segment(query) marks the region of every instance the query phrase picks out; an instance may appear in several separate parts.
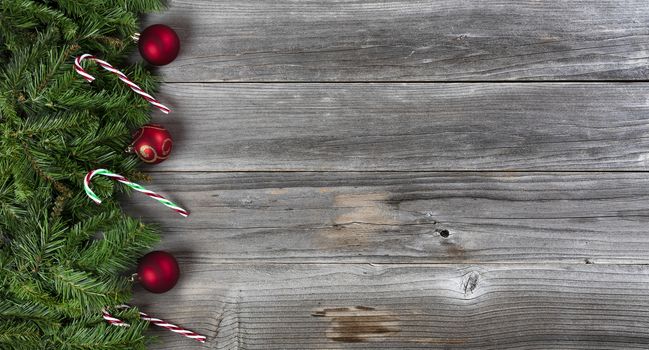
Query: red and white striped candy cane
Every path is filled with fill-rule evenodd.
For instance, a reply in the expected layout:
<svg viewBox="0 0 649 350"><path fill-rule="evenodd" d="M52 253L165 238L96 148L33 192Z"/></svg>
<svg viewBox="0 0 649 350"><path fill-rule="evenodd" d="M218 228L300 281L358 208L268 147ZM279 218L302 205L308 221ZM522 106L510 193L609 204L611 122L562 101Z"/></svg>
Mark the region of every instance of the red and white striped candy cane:
<svg viewBox="0 0 649 350"><path fill-rule="evenodd" d="M152 317L147 314L143 312L139 312L140 317L142 320L150 322L157 326L161 327L173 332L195 340L202 343L206 342L206 336L201 335L192 331L188 330L160 319ZM102 318L112 325L126 327L130 326L129 324L121 320L114 317L105 309L102 309ZM127 309L131 307L128 305L120 305L115 308L122 309Z"/></svg>
<svg viewBox="0 0 649 350"><path fill-rule="evenodd" d="M114 317L108 312L106 308L102 309L102 315L103 319L107 321L108 323L112 325L125 327L129 327L130 325L121 320Z"/></svg>
<svg viewBox="0 0 649 350"><path fill-rule="evenodd" d="M84 60L91 60L97 62L101 67L118 76L120 80L127 84L133 91L140 95L146 100L167 115L171 110L130 80L127 76L115 68L109 63L90 54L83 54L83 55L76 57L74 63L74 68L77 73L84 77L88 82L92 82L95 78L89 74L82 68L81 63Z"/></svg>

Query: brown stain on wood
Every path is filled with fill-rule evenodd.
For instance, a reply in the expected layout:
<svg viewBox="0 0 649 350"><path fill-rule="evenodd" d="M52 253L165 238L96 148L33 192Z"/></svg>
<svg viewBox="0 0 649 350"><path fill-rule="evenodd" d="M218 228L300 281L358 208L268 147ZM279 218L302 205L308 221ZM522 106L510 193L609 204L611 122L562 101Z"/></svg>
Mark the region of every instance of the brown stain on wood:
<svg viewBox="0 0 649 350"><path fill-rule="evenodd" d="M288 193L288 189L284 188L273 188L269 191L271 195L282 195Z"/></svg>
<svg viewBox="0 0 649 350"><path fill-rule="evenodd" d="M338 213L332 220L332 226L322 229L316 241L322 249L334 249L347 248L354 249L368 245L371 240L371 236L380 233L387 226L393 225L397 227L400 223L397 212L388 202L390 194L386 192L378 192L374 193L344 193L334 194L332 198L332 209Z"/></svg>
<svg viewBox="0 0 649 350"><path fill-rule="evenodd" d="M455 243L449 242L445 242L443 243L446 247L446 252L448 256L448 257L456 259L463 259L465 255L466 251L465 250L462 246Z"/></svg>
<svg viewBox="0 0 649 350"><path fill-rule="evenodd" d="M335 224L362 223L385 225L396 225L400 224L395 215L394 209L385 202L389 199L389 193L385 192L378 193L339 194L333 198L333 208L348 208L349 210L337 216L334 221Z"/></svg>
<svg viewBox="0 0 649 350"><path fill-rule="evenodd" d="M559 42L561 41L561 38L554 36L544 36L540 38L540 42L543 44Z"/></svg>
<svg viewBox="0 0 649 350"><path fill-rule="evenodd" d="M327 308L313 312L311 316L318 317L323 317L328 319L329 325L325 333L326 337L332 341L350 343L355 343L385 340L387 338L392 337L400 333L399 317L388 311L381 311L371 307L361 306L354 306L352 307L347 307Z"/></svg>

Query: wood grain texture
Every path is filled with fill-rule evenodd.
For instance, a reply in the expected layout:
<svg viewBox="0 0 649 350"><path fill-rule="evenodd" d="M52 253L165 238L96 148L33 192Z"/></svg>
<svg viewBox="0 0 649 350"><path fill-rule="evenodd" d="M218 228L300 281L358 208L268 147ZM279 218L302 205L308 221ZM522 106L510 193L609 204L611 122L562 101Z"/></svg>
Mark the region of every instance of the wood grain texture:
<svg viewBox="0 0 649 350"><path fill-rule="evenodd" d="M439 170L647 170L649 150L649 84L539 83L466 84L166 84L159 95L162 101L171 103L174 113L156 118L168 127L177 141L170 159L150 169L157 171L308 171Z"/></svg>
<svg viewBox="0 0 649 350"><path fill-rule="evenodd" d="M165 83L156 95L175 112L154 118L170 130L176 141L171 159L148 169L155 180L147 186L191 210L187 220L138 193L125 200L127 212L161 226L163 240L159 248L172 252L181 261L182 277L175 289L157 296L137 288L133 303L149 313L207 335L210 341L202 345L169 332L151 330L162 340L151 349L642 349L649 349L649 178L649 83L569 83L560 81L646 80L649 75L649 6L645 0L362 0L181 0L170 0L169 10L144 22L170 24L181 35L182 51L177 60L159 71Z"/></svg>
<svg viewBox="0 0 649 350"><path fill-rule="evenodd" d="M166 82L269 81L433 81L533 79L537 80L592 79L634 80L647 78L649 39L649 13L646 0L553 0L549 1L487 0L342 0L338 1L312 0L237 1L233 0L171 0L168 12L148 18L145 24L165 23L177 29L183 44L180 58L160 71Z"/></svg>
<svg viewBox="0 0 649 350"><path fill-rule="evenodd" d="M295 173L156 173L149 188L169 197L192 212L186 220L143 195L135 194L128 200L127 212L161 225L164 236L161 248L215 263L260 261L273 262L470 263L498 262L649 263L649 180L646 173L429 173L423 172Z"/></svg>
<svg viewBox="0 0 649 350"><path fill-rule="evenodd" d="M163 331L154 331L163 343L154 348L175 349L499 349L646 349L649 345L649 276L647 266L553 265L457 265L437 266L415 265L320 264L214 264L189 255L180 256L180 264L184 274L177 288L163 295L139 294L135 302L151 313L184 325L208 336L208 342L203 345Z"/></svg>

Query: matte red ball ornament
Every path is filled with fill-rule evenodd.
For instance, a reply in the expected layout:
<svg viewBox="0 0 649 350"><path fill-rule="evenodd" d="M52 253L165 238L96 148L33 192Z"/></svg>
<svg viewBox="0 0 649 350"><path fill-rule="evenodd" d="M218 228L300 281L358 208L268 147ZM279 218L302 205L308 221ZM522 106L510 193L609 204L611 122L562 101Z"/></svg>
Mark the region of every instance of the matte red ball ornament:
<svg viewBox="0 0 649 350"><path fill-rule="evenodd" d="M163 251L154 251L145 255L140 261L137 270L138 279L144 288L153 293L163 293L173 288L179 279L180 274L180 270L177 262L173 255Z"/></svg>
<svg viewBox="0 0 649 350"><path fill-rule="evenodd" d="M162 24L156 24L148 27L142 32L140 34L138 41L138 47L141 55L145 60L154 65L159 66L165 65L173 61L178 55L180 47L180 40L175 31L171 28Z"/></svg>
<svg viewBox="0 0 649 350"><path fill-rule="evenodd" d="M145 124L142 128L138 129L133 135L132 149L144 163L156 164L161 162L168 158L171 152L173 145L173 141L171 135L163 126L156 124Z"/></svg>

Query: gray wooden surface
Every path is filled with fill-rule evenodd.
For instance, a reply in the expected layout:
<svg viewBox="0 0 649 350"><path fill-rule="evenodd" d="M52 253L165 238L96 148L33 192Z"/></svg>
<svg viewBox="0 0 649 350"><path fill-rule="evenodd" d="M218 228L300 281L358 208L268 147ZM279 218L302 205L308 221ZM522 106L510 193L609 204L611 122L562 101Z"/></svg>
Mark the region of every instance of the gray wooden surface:
<svg viewBox="0 0 649 350"><path fill-rule="evenodd" d="M646 0L552 0L548 1L492 0L182 0L173 0L169 11L150 19L148 23L161 22L173 25L183 38L182 56L160 71L168 82L265 81L419 81L530 79L545 80L586 79L647 79L646 61L649 44L649 16Z"/></svg>
<svg viewBox="0 0 649 350"><path fill-rule="evenodd" d="M183 220L151 200L135 195L129 201L128 211L160 225L165 233L161 248L175 251L179 255L213 263L273 262L310 263L362 262L373 263L492 263L512 262L523 263L568 262L580 264L593 263L649 263L649 180L644 173L498 173L475 172L468 173L392 172L294 172L248 173L177 172L154 174L155 180L149 188L167 195L192 210L189 218Z"/></svg>
<svg viewBox="0 0 649 350"><path fill-rule="evenodd" d="M581 349L645 349L649 347L649 281L646 265L435 265L317 264L214 264L199 258L181 259L185 274L180 286L163 295L141 295L138 304L152 312L173 317L176 321L203 333L212 339L203 348L220 349L412 349L434 348L451 349L481 348L499 350L505 348L530 349ZM178 349L202 348L183 338L155 330L164 342L151 348Z"/></svg>
<svg viewBox="0 0 649 350"><path fill-rule="evenodd" d="M175 107L175 114L158 118L182 141L174 144L174 157L150 169L157 171L239 171L284 170L292 171L447 170L646 170L649 163L649 108L649 83L497 83L468 84L462 83L438 84L249 84L167 84L161 89L160 98Z"/></svg>
<svg viewBox="0 0 649 350"><path fill-rule="evenodd" d="M150 331L161 339L151 349L427 349L649 349L649 95L646 66L649 62L649 3L643 0L550 0L546 1L482 0L383 0L171 1L167 12L145 18L147 23L163 22L176 28L184 44L178 60L158 70L165 82L156 96L175 110L168 117L155 112L154 120L168 126L176 141L171 159L146 169L154 179L148 186L192 211L186 220L137 193L125 199L127 211L161 227L164 237L159 247L177 255L183 274L177 287L158 296L137 288L133 303L150 313L208 335L208 342L202 345L168 332Z"/></svg>

